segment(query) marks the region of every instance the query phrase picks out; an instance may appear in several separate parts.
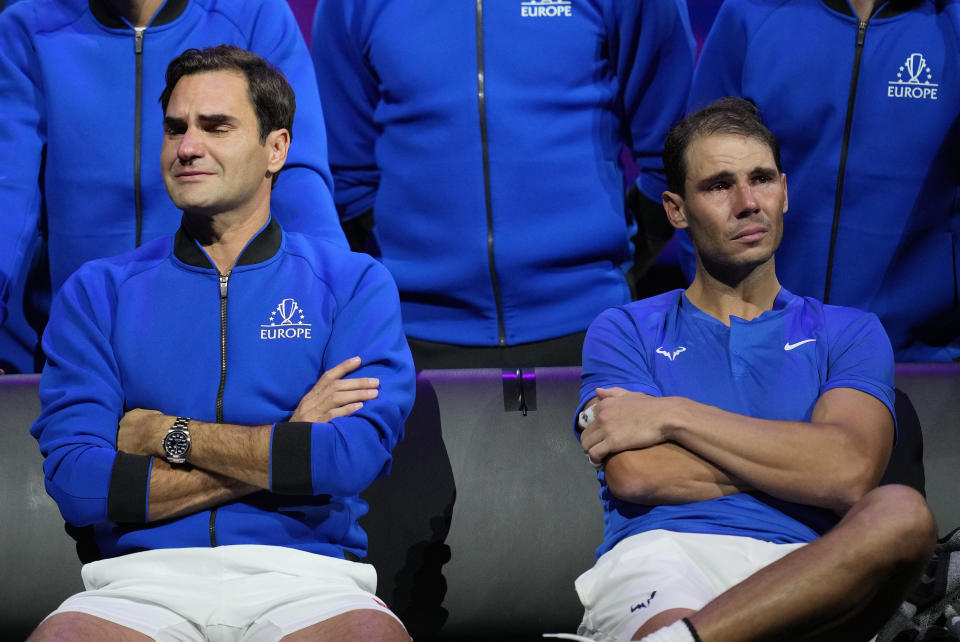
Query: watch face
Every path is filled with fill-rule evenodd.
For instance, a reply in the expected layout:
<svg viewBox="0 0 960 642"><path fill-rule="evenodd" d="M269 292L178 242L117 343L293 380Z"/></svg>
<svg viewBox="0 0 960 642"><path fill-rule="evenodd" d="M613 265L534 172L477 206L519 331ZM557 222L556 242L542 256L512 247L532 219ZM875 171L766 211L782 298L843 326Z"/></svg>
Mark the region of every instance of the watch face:
<svg viewBox="0 0 960 642"><path fill-rule="evenodd" d="M190 443L189 436L185 431L179 430L168 432L163 441L164 450L168 457L172 457L179 458L184 456L189 449Z"/></svg>

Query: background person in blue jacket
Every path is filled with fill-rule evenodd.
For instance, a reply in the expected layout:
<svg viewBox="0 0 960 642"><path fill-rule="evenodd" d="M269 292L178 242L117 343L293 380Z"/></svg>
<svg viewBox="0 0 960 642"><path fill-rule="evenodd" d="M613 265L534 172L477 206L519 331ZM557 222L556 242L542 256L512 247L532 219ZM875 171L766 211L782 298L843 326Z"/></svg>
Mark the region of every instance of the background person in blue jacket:
<svg viewBox="0 0 960 642"><path fill-rule="evenodd" d="M326 159L326 136L311 63L301 32L286 2L269 0L19 0L0 14L0 173L0 370L9 372L38 372L37 328L45 322L48 298L83 261L128 251L149 240L176 231L180 215L164 192L159 163L161 116L154 103L162 89L165 64L187 48L230 43L249 49L281 68L295 89L299 108L295 123L296 139L286 168L279 177L273 212L288 230L315 234L346 245L332 200L332 181Z"/></svg>
<svg viewBox="0 0 960 642"><path fill-rule="evenodd" d="M666 228L658 198L664 187L660 154L666 128L682 114L694 60L694 46L684 0L450 2L446 0L319 0L316 8L311 48L326 119L337 204L343 221L365 220L372 213L372 239L367 249L382 260L398 282L406 330L418 367L450 367L578 364L585 325L603 309L630 300L624 269L629 262L632 214L626 211L620 153L625 144L643 170L637 182L635 214L654 223L650 239Z"/></svg>
<svg viewBox="0 0 960 642"><path fill-rule="evenodd" d="M672 225L688 230L696 252L697 270L691 286L606 311L591 325L585 341L579 429L582 447L598 465L606 529L595 566L577 579L576 588L586 609L580 632L601 641L641 639L651 642L745 642L765 640L868 640L894 612L930 557L937 533L933 517L919 492L902 485L876 486L888 462L895 434L892 349L875 315L791 294L777 280L775 258L789 199L776 140L757 118L755 107L743 99L727 97L690 116L670 131L663 151L669 187L662 201Z"/></svg>
<svg viewBox="0 0 960 642"><path fill-rule="evenodd" d="M785 220L785 239L778 253L778 273L785 286L796 293L876 312L888 333L898 361L948 361L960 358L960 69L960 3L955 0L910 2L862 0L729 0L723 4L707 38L694 77L688 108L692 111L721 96L734 95L754 101L781 142L784 164L791 168L792 212ZM691 277L695 262L688 237L678 234L683 267Z"/></svg>
<svg viewBox="0 0 960 642"><path fill-rule="evenodd" d="M32 429L43 453L47 487L84 551L94 548L102 559L83 565L85 591L67 599L34 633L33 639L235 639L276 640L297 632L318 640L409 640L399 620L375 597L374 567L345 559L366 554L366 537L356 520L368 510L358 494L387 470L414 396L414 370L400 321L397 291L387 271L373 259L313 237L284 231L270 215L272 182L287 159L295 96L282 74L255 55L235 47L188 50L170 64L162 100L164 110L161 164L169 196L183 212L181 230L121 256L89 262L67 280L54 302L43 342L48 359L40 385L42 413Z"/></svg>

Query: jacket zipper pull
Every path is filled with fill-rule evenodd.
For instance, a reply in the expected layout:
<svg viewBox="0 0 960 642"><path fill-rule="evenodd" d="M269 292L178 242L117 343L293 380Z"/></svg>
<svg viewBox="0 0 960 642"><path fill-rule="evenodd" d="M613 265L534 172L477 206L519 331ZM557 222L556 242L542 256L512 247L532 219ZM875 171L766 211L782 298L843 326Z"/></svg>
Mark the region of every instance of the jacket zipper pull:
<svg viewBox="0 0 960 642"><path fill-rule="evenodd" d="M226 273L228 274L222 275L224 274L218 275L219 279L220 287L220 295L221 299L227 298L227 293L228 283L230 272Z"/></svg>
<svg viewBox="0 0 960 642"><path fill-rule="evenodd" d="M135 38L134 42L135 46L135 54L142 54L143 50L143 43L146 27L135 27L134 30L135 34Z"/></svg>

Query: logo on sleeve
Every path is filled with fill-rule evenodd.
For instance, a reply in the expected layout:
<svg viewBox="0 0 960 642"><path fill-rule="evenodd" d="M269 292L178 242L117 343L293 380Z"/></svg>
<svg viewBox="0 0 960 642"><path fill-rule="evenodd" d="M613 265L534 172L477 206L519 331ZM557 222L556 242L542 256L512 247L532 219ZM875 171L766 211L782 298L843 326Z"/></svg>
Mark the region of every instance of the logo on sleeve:
<svg viewBox="0 0 960 642"><path fill-rule="evenodd" d="M927 59L920 53L911 53L899 68L897 75L897 79L888 83L887 96L895 98L930 100L937 100L938 84L931 82L933 78L933 71L928 65Z"/></svg>
<svg viewBox="0 0 960 642"><path fill-rule="evenodd" d="M294 339L310 339L312 326L305 322L305 316L303 310L294 298L284 298L271 313L267 324L261 324L260 335L261 340Z"/></svg>
<svg viewBox="0 0 960 642"><path fill-rule="evenodd" d="M572 0L528 0L521 3L521 17L529 18L548 17L572 17Z"/></svg>
<svg viewBox="0 0 960 642"><path fill-rule="evenodd" d="M671 361L674 361L679 354L686 351L686 347L682 346L671 352L664 350L663 346L661 346L656 349L656 353L666 357Z"/></svg>

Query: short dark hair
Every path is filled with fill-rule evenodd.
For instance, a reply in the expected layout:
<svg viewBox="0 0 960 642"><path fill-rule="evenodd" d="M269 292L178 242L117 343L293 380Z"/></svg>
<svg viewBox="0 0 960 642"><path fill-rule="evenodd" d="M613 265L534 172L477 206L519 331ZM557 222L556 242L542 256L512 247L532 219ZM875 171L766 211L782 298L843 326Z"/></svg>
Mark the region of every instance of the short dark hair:
<svg viewBox="0 0 960 642"><path fill-rule="evenodd" d="M247 81L249 98L257 118L260 143L264 143L269 132L286 128L292 137L292 127L296 105L294 92L283 73L259 56L233 45L221 45L202 49L189 48L170 62L166 71L166 85L159 99L165 115L174 86L184 76L217 71L234 71L242 73Z"/></svg>
<svg viewBox="0 0 960 642"><path fill-rule="evenodd" d="M760 141L770 148L778 171L782 172L779 143L776 138L760 119L757 107L751 102L745 99L736 97L726 97L717 100L700 110L677 122L667 134L663 152L663 161L669 190L683 196L687 170L685 163L685 152L692 142L701 137L717 134L729 134L740 135Z"/></svg>

